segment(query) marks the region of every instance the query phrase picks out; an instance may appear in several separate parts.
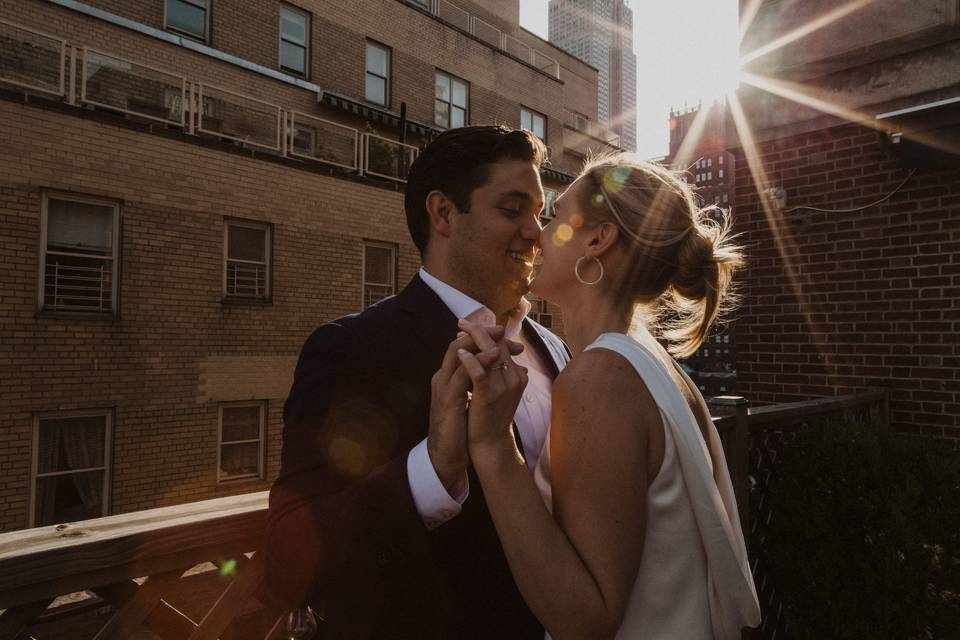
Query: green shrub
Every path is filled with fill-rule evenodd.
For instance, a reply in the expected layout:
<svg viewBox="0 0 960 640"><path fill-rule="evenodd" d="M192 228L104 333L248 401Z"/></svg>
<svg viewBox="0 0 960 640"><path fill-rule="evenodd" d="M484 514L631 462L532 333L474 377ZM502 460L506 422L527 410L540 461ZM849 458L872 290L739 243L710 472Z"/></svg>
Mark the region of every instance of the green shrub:
<svg viewBox="0 0 960 640"><path fill-rule="evenodd" d="M843 424L802 429L785 450L769 499L773 515L767 540L772 574L785 602L792 637L803 639L960 639L960 458L951 443L895 433L875 427Z"/></svg>

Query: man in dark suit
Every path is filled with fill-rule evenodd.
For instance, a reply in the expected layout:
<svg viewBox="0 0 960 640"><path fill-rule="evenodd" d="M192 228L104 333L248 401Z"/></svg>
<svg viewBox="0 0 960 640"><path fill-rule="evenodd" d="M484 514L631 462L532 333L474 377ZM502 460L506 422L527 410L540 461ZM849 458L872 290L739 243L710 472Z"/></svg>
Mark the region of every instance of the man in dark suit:
<svg viewBox="0 0 960 640"><path fill-rule="evenodd" d="M435 376L452 341L476 351L468 335L458 337L458 318L485 324L496 341L505 335L516 343L513 357L530 370L530 381L513 424L531 471L536 464L549 423L550 384L569 356L559 338L525 317L530 305L524 300L540 229L538 217L544 201L538 170L545 157L543 144L529 133L496 126L477 126L446 131L425 149L411 168L404 201L408 225L424 266L404 290L358 314L341 318L317 329L304 344L285 409L281 473L271 490L266 549L268 583L271 595L290 608L307 602L320 618L320 637L341 639L440 638L543 638L543 630L525 605L512 578L478 482L469 467L463 423L443 424L440 410L431 414L431 397L440 398L443 376Z"/></svg>

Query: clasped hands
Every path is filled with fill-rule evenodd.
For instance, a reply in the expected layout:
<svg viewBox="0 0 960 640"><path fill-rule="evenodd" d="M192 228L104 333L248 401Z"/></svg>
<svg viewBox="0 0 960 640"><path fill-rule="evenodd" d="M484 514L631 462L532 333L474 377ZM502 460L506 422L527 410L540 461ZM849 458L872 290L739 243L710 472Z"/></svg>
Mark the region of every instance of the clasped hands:
<svg viewBox="0 0 960 640"><path fill-rule="evenodd" d="M511 425L516 409L528 380L526 368L516 364L512 357L522 352L524 345L504 338L503 326L483 327L462 319L459 323L461 332L449 345L441 366L432 379L430 422L427 442L429 455L438 476L448 491L457 485L471 461L480 456L515 455L517 450Z"/></svg>

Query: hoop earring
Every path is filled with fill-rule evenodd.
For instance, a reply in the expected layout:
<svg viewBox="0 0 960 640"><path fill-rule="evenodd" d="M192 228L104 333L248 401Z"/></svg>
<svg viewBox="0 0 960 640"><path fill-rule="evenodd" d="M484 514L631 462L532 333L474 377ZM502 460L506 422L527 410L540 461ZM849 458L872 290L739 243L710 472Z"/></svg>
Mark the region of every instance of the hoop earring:
<svg viewBox="0 0 960 640"><path fill-rule="evenodd" d="M575 265L575 276L580 283L590 286L594 285L600 282L604 275L604 268L601 261L595 257L591 258L599 265L600 273L596 280L589 282L584 279L579 272L582 261L588 256L581 256L577 261Z"/></svg>

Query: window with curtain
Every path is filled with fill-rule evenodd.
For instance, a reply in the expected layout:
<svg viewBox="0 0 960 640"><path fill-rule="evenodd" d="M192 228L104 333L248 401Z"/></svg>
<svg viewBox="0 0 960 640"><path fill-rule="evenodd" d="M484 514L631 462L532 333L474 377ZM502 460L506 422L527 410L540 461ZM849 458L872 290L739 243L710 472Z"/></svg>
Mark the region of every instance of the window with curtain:
<svg viewBox="0 0 960 640"><path fill-rule="evenodd" d="M107 516L110 461L111 414L107 411L93 414L69 415L37 418L35 426L35 451L31 526L43 526Z"/></svg>
<svg viewBox="0 0 960 640"><path fill-rule="evenodd" d="M265 403L261 402L233 403L220 406L220 430L219 439L218 482L226 482L235 480L264 478Z"/></svg>
<svg viewBox="0 0 960 640"><path fill-rule="evenodd" d="M166 0L165 11L165 28L172 31L204 41L208 40L209 14L209 0Z"/></svg>
<svg viewBox="0 0 960 640"><path fill-rule="evenodd" d="M391 52L390 48L368 40L366 47L365 97L368 101L383 105L388 105L390 101L390 80Z"/></svg>
<svg viewBox="0 0 960 640"><path fill-rule="evenodd" d="M107 314L116 311L117 254L119 215L118 204L87 198L45 195L43 199L42 224L45 239L42 245L40 307L44 310Z"/></svg>
<svg viewBox="0 0 960 640"><path fill-rule="evenodd" d="M455 128L465 126L468 122L469 86L467 82L461 79L443 72L437 71L435 81L435 124L444 128Z"/></svg>
<svg viewBox="0 0 960 640"><path fill-rule="evenodd" d="M387 297L394 295L396 291L396 271L397 249L393 244L374 242L365 242L363 248L363 307L365 308Z"/></svg>
<svg viewBox="0 0 960 640"><path fill-rule="evenodd" d="M302 10L286 5L280 5L280 27L279 60L281 70L304 77L308 77L309 67L310 14Z"/></svg>

